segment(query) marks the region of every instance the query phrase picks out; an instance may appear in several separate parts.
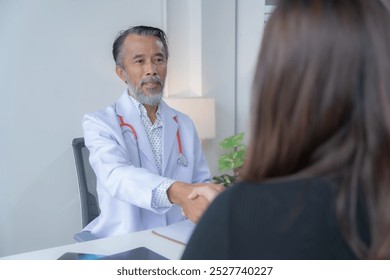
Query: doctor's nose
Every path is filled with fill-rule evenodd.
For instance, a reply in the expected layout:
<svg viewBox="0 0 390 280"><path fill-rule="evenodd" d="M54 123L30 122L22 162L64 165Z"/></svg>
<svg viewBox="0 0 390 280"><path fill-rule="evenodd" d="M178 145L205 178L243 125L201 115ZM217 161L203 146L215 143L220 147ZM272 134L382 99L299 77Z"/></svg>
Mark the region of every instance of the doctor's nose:
<svg viewBox="0 0 390 280"><path fill-rule="evenodd" d="M157 67L154 63L150 62L146 64L146 75L157 75Z"/></svg>

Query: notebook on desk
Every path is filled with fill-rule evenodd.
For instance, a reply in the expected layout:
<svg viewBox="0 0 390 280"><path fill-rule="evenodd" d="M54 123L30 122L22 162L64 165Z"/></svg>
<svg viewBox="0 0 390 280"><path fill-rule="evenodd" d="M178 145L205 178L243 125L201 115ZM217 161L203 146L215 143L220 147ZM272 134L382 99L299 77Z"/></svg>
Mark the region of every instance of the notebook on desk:
<svg viewBox="0 0 390 280"><path fill-rule="evenodd" d="M188 242L195 228L195 224L193 223L189 220L185 220L180 222L163 227L155 229L151 232L153 233L160 236L172 241L173 241L182 245L186 245Z"/></svg>

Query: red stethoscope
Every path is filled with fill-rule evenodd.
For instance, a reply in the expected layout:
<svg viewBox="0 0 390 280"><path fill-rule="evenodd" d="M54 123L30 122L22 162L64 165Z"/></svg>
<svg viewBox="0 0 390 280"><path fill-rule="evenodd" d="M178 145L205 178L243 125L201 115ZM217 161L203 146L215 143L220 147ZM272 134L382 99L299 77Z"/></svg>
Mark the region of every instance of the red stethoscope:
<svg viewBox="0 0 390 280"><path fill-rule="evenodd" d="M181 139L180 132L178 128L176 136L178 144L179 156L177 160L177 164L186 167L188 166L188 162L187 158L183 153ZM122 116L118 115L118 116L120 123L120 127L128 127L131 131L135 138L138 152L139 162L142 168L138 141L138 136L135 129L134 128L131 124L124 122L124 120ZM176 122L178 125L178 121L176 116L172 117Z"/></svg>

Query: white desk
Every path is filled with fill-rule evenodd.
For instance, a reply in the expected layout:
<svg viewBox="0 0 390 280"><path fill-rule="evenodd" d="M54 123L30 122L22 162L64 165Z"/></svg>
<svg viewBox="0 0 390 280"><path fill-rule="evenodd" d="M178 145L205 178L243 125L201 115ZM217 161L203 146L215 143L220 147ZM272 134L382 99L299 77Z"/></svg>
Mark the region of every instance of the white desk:
<svg viewBox="0 0 390 280"><path fill-rule="evenodd" d="M0 260L54 260L58 258L63 254L67 252L87 253L103 255L109 255L122 252L139 247L146 247L169 259L180 259L185 247L184 246L152 233L152 230L146 230L125 235L78 243L57 247L8 256L0 258Z"/></svg>

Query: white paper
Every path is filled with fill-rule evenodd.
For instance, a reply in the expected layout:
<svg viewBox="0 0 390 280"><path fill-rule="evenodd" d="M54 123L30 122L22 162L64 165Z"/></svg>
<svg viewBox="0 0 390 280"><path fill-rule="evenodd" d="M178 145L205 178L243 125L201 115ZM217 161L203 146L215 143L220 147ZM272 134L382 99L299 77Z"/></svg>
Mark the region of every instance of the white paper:
<svg viewBox="0 0 390 280"><path fill-rule="evenodd" d="M188 219L168 226L155 229L152 231L153 233L173 241L181 244L186 245L188 242L195 228L195 224L190 221Z"/></svg>

